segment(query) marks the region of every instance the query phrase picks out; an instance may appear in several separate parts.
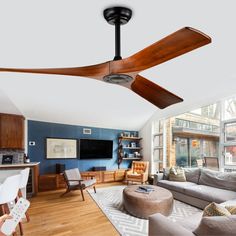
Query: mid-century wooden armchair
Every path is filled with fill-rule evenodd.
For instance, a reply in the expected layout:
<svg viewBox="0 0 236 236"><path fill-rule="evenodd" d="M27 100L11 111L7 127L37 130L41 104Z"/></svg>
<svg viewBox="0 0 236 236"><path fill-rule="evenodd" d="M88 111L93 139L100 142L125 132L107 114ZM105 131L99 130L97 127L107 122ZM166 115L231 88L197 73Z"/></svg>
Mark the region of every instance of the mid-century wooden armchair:
<svg viewBox="0 0 236 236"><path fill-rule="evenodd" d="M71 191L78 190L80 190L84 202L85 199L84 198L83 190L87 188L88 187L92 187L94 188L94 192L96 193L96 189L95 185L96 183L95 174L93 177L90 173L89 177L91 177L91 179L85 180L82 179L78 168L74 168L74 169L65 170L64 172L64 176L67 187L66 192L62 194L62 196Z"/></svg>
<svg viewBox="0 0 236 236"><path fill-rule="evenodd" d="M126 172L126 176L125 180L127 181L127 185L129 181L134 182L141 182L141 184L147 182L148 178L148 174L149 162L147 161L133 161L131 170L130 170Z"/></svg>

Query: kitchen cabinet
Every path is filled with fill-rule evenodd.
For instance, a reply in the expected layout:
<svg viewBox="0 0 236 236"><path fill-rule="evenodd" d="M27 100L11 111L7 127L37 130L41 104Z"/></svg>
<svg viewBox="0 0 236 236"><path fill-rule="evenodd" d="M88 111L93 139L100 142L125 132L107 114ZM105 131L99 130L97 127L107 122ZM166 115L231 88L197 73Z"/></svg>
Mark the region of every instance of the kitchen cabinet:
<svg viewBox="0 0 236 236"><path fill-rule="evenodd" d="M0 116L0 148L3 149L24 149L25 144L24 143L24 127L25 119L23 116L19 115L5 114L1 113Z"/></svg>

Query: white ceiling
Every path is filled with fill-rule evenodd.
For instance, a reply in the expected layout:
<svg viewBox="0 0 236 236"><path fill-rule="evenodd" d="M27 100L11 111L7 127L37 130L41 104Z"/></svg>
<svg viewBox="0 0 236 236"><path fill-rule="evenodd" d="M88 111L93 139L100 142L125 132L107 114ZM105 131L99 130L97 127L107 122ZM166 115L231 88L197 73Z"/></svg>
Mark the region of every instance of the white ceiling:
<svg viewBox="0 0 236 236"><path fill-rule="evenodd" d="M184 102L162 111L130 91L122 87L105 83L87 78L64 76L9 73L0 72L0 112L4 112L6 105L2 105L7 98L15 108L15 113L22 113L28 119L111 128L132 129L140 129L153 114L160 114L170 111L174 114L184 107L194 107L198 104L207 103L212 99L216 99L236 93L236 78L235 63L236 41L235 15L236 0L224 0L180 0L176 1L170 0L161 1L157 0L126 0L120 1L110 0L72 0L68 1L64 0L15 1L1 1L0 8L1 35L0 40L0 67L67 67L89 65L111 60L114 56L114 28L105 22L102 15L102 10L108 6L121 5L129 6L133 9L134 15L130 22L122 28L122 57L127 57L171 33L185 26L190 26L198 29L212 37L212 44L145 71L142 75L184 98Z"/></svg>

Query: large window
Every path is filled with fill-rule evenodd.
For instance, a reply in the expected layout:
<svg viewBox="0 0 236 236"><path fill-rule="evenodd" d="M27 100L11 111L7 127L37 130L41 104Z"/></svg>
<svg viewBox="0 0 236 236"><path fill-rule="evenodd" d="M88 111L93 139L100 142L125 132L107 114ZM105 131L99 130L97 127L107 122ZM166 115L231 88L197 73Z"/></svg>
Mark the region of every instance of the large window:
<svg viewBox="0 0 236 236"><path fill-rule="evenodd" d="M206 157L214 157L219 159L220 169L231 170L236 169L236 96L220 101L185 113L174 117L166 118L165 121L161 120L154 122L152 135L153 139L152 148L152 165L155 166L151 169L161 170L163 166L174 166L172 165L195 167Z"/></svg>
<svg viewBox="0 0 236 236"><path fill-rule="evenodd" d="M216 141L207 140L203 139L187 138L177 138L176 141L176 164L177 166L186 167L195 167L199 164L197 164L197 160L201 160L205 157L218 157L218 147L219 143Z"/></svg>
<svg viewBox="0 0 236 236"><path fill-rule="evenodd" d="M223 122L222 123L223 129L222 140L223 138L222 143L223 155L224 159L222 165L225 166L236 166L236 120L234 119L235 120L231 120Z"/></svg>

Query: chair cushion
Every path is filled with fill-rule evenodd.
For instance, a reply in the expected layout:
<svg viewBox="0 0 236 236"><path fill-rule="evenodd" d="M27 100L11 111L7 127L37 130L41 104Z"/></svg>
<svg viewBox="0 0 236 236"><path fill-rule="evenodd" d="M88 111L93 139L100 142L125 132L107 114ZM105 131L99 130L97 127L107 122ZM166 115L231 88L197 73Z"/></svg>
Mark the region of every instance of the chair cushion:
<svg viewBox="0 0 236 236"><path fill-rule="evenodd" d="M196 186L196 184L191 182L183 182L171 181L165 180L161 180L158 182L158 186L166 188L170 190L171 190L183 193L185 192L185 188L191 187L192 186Z"/></svg>
<svg viewBox="0 0 236 236"><path fill-rule="evenodd" d="M81 176L78 168L74 168L74 169L65 170L64 173L67 180L77 180L81 179Z"/></svg>
<svg viewBox="0 0 236 236"><path fill-rule="evenodd" d="M136 178L140 179L141 178L141 174L133 173L135 174L127 174L127 178Z"/></svg>
<svg viewBox="0 0 236 236"><path fill-rule="evenodd" d="M142 161L138 162L136 161L132 163L133 167L133 173L141 174L145 172L147 167L147 162L140 162Z"/></svg>
<svg viewBox="0 0 236 236"><path fill-rule="evenodd" d="M214 202L219 203L236 198L236 192L231 191L218 188L216 188L204 185L193 185L195 186L190 186L187 188L185 188L185 194L210 202Z"/></svg>
<svg viewBox="0 0 236 236"><path fill-rule="evenodd" d="M232 216L217 216L207 217L203 217L199 225L194 231L193 233L198 236L214 235L215 236L231 236L235 235L236 229L236 216L234 215L230 215Z"/></svg>
<svg viewBox="0 0 236 236"><path fill-rule="evenodd" d="M199 180L199 184L204 185L206 185L218 188L234 191L236 191L236 173L232 172L233 173L229 173L223 172L215 171L207 169L201 169L201 172Z"/></svg>
<svg viewBox="0 0 236 236"><path fill-rule="evenodd" d="M90 180L85 180L81 181L81 183L83 187L83 188L88 187L96 183L96 179L88 179Z"/></svg>
<svg viewBox="0 0 236 236"><path fill-rule="evenodd" d="M185 176L184 169L178 167L174 168L176 167L171 167L170 171L169 172L169 181L185 182L186 182L186 178Z"/></svg>
<svg viewBox="0 0 236 236"><path fill-rule="evenodd" d="M201 173L199 168L184 168L186 179L186 181L191 182L198 184L199 179L200 175L200 173Z"/></svg>
<svg viewBox="0 0 236 236"><path fill-rule="evenodd" d="M213 202L211 203L204 208L203 213L203 217L208 216L229 216L232 214L223 206L222 206L219 204Z"/></svg>

